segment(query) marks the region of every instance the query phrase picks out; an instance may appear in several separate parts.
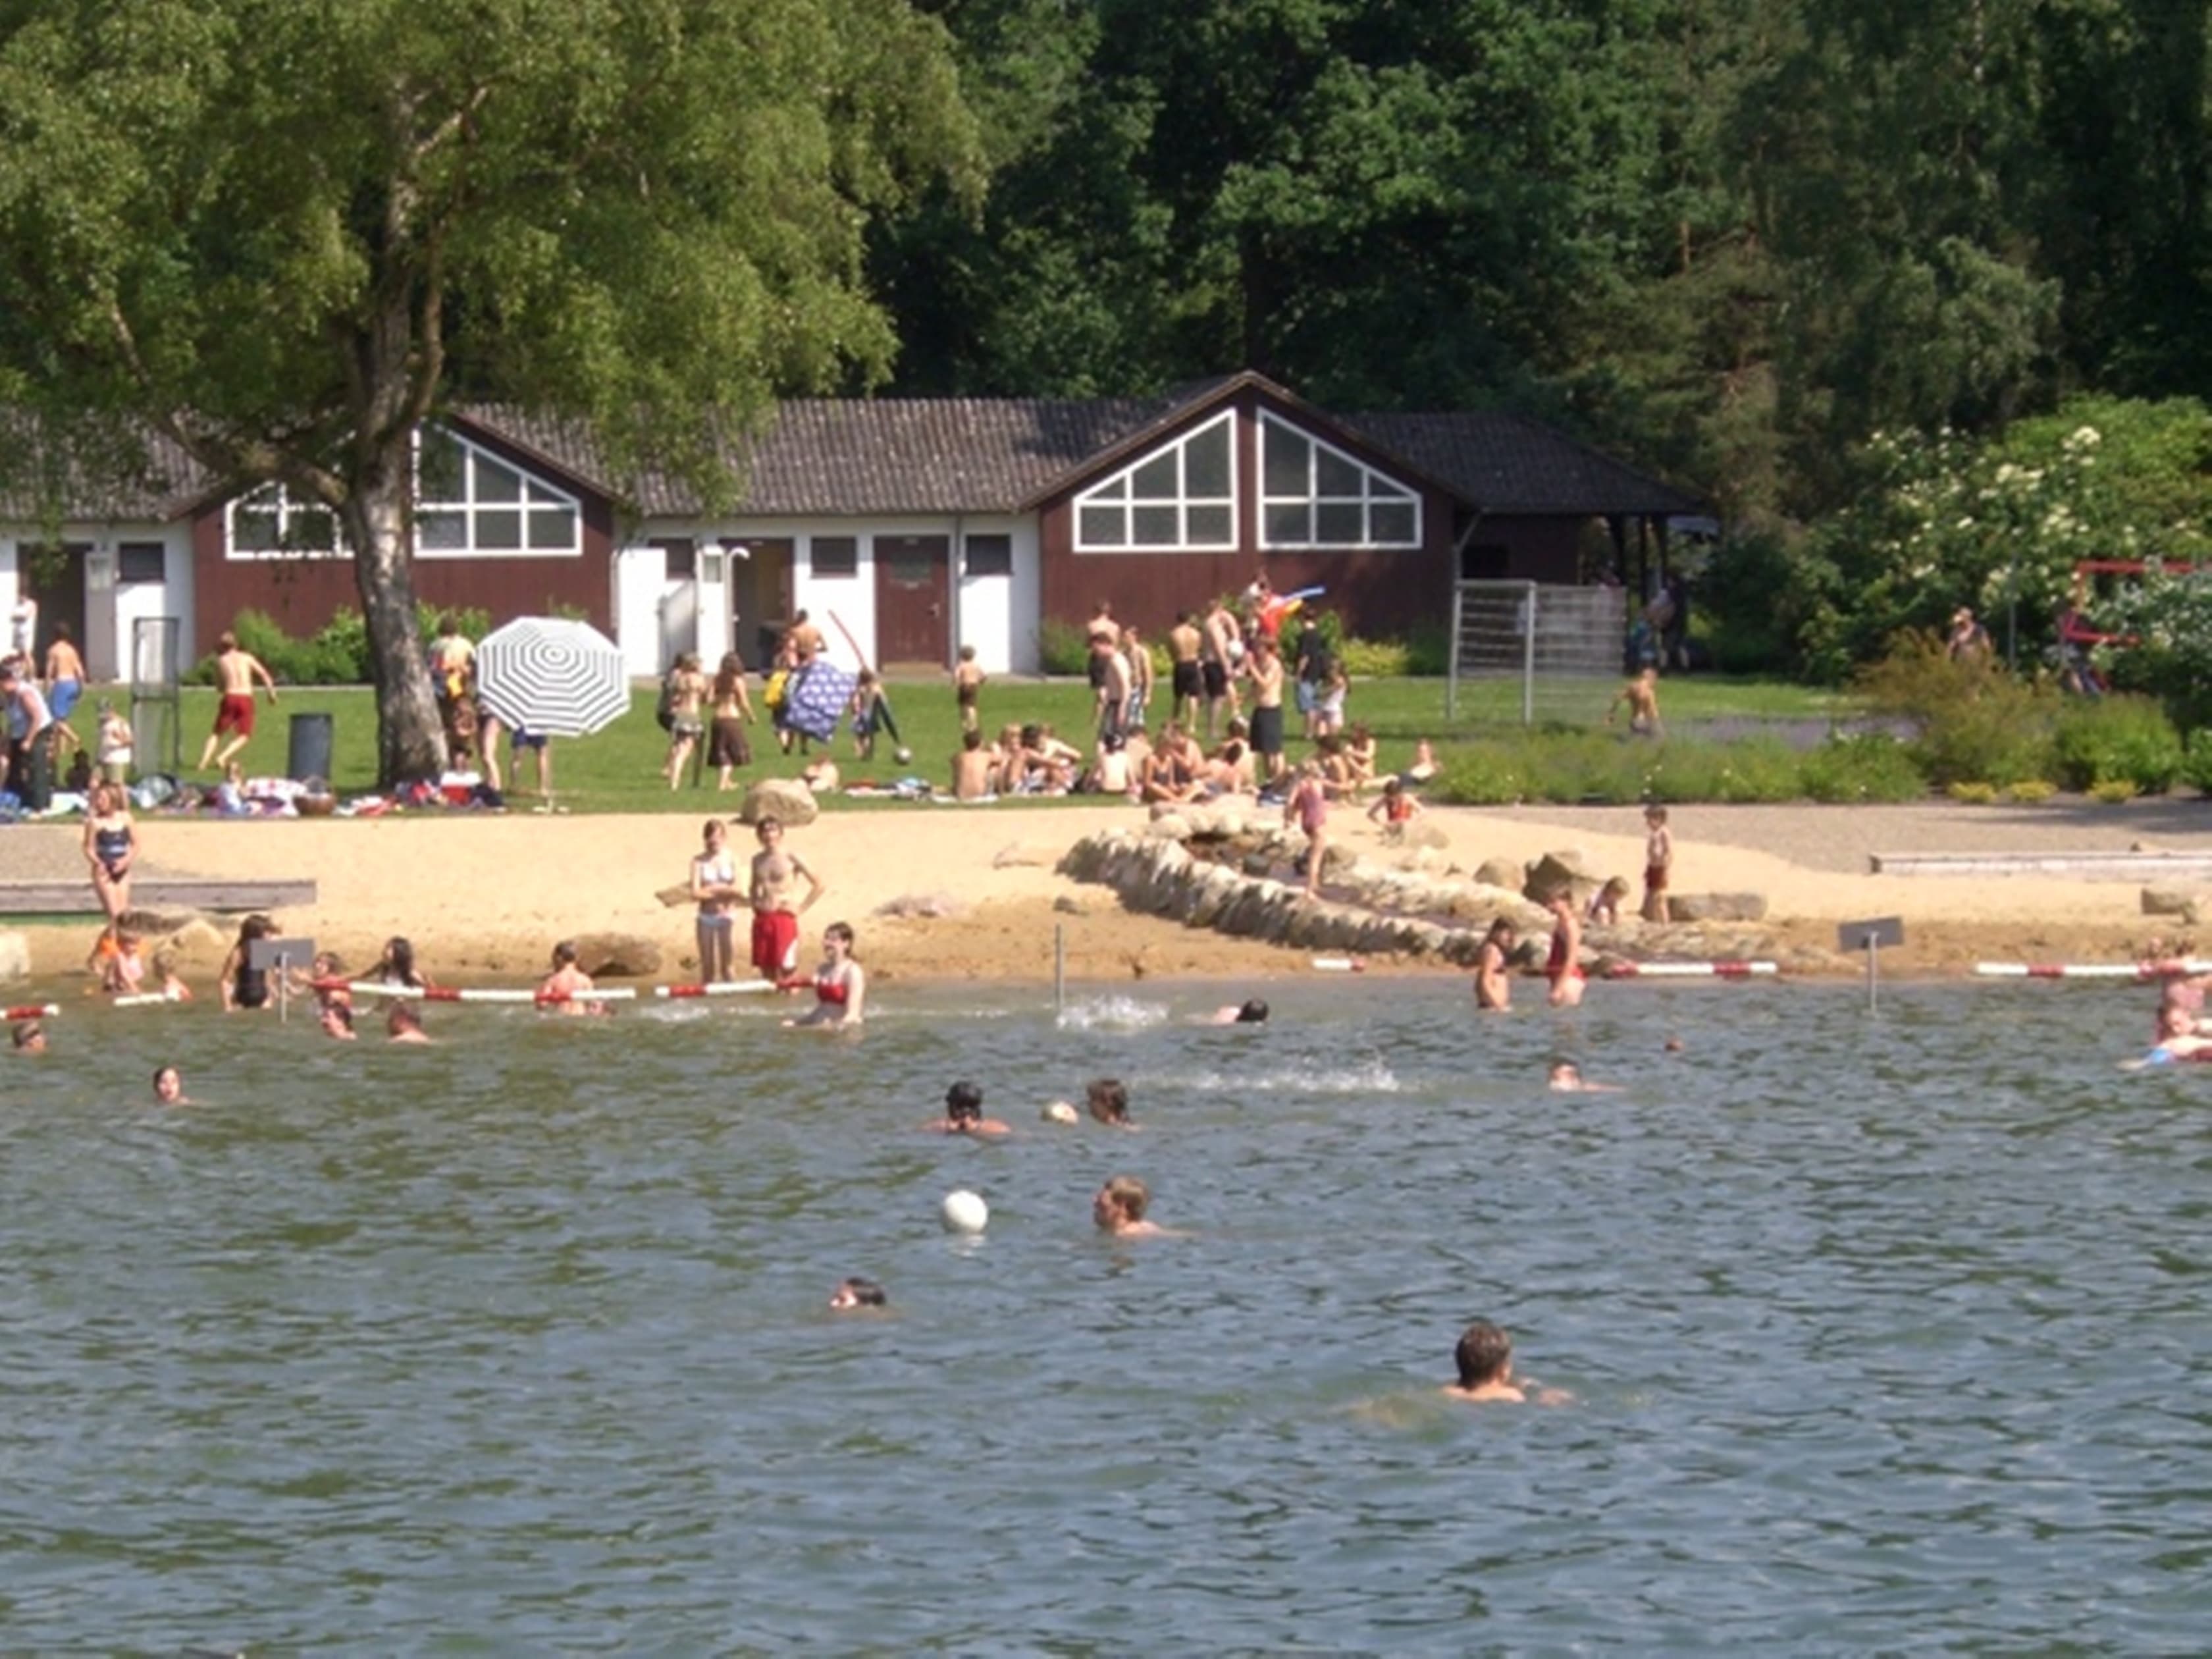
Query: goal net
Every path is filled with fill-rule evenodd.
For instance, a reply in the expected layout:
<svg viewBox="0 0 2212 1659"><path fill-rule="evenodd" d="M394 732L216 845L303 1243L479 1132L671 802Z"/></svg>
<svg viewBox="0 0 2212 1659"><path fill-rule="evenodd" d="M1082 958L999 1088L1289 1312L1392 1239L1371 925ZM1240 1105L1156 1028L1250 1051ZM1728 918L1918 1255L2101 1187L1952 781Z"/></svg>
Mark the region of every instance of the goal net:
<svg viewBox="0 0 2212 1659"><path fill-rule="evenodd" d="M1532 724L1537 721L1583 723L1599 720L1621 678L1626 631L1626 591L1615 586L1577 586L1528 581L1463 580L1455 585L1446 718Z"/></svg>

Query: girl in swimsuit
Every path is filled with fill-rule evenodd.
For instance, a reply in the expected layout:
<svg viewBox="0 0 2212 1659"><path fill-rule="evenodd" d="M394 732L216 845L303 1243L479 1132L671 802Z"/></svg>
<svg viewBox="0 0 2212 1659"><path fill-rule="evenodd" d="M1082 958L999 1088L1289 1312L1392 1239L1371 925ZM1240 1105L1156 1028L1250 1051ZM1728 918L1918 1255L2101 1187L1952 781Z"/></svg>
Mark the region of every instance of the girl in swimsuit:
<svg viewBox="0 0 2212 1659"><path fill-rule="evenodd" d="M136 852L135 825L127 807L127 798L120 787L104 785L94 789L84 832L83 853L91 868L92 883L112 928L129 906L130 872Z"/></svg>
<svg viewBox="0 0 2212 1659"><path fill-rule="evenodd" d="M1553 1006L1577 1006L1583 999L1585 978L1577 963L1582 929L1575 911L1571 892L1564 889L1553 896L1548 907L1554 916L1554 927L1545 972L1553 985L1548 1000Z"/></svg>
<svg viewBox="0 0 2212 1659"><path fill-rule="evenodd" d="M817 1006L805 1015L782 1023L793 1028L818 1027L834 1030L859 1026L864 1019L866 971L854 958L854 931L847 924L837 921L825 929L823 938L824 958L811 981L817 998Z"/></svg>
<svg viewBox="0 0 2212 1659"><path fill-rule="evenodd" d="M702 851L692 859L690 889L697 907L696 930L702 981L711 983L734 979L734 910L745 896L738 886L735 861L726 847L726 827L720 820L709 818L704 826Z"/></svg>
<svg viewBox="0 0 2212 1659"><path fill-rule="evenodd" d="M251 966L251 944L273 936L276 928L269 917L258 914L244 918L236 941L221 967L220 978L222 1001L225 1012L262 1009L270 1004L270 992L267 970Z"/></svg>

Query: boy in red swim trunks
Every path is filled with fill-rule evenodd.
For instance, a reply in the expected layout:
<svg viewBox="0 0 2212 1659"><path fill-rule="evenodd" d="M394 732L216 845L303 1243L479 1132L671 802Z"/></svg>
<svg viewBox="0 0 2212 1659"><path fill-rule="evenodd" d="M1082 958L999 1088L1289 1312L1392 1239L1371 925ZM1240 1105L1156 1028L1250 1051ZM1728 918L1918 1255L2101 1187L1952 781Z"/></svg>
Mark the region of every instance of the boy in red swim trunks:
<svg viewBox="0 0 2212 1659"><path fill-rule="evenodd" d="M748 902L753 911L750 960L762 978L779 983L790 976L796 967L799 915L818 900L825 890L823 883L797 855L782 850L783 828L779 819L764 816L755 826L761 849L752 860ZM801 878L808 884L807 896L793 908L793 889Z"/></svg>
<svg viewBox="0 0 2212 1659"><path fill-rule="evenodd" d="M257 658L240 648L235 635L227 629L219 635L215 662L220 701L213 729L206 741L198 765L202 771L227 765L242 750L253 735L255 721L254 684L257 679L265 687L272 707L278 701L275 684L266 668ZM227 734L232 740L217 750Z"/></svg>

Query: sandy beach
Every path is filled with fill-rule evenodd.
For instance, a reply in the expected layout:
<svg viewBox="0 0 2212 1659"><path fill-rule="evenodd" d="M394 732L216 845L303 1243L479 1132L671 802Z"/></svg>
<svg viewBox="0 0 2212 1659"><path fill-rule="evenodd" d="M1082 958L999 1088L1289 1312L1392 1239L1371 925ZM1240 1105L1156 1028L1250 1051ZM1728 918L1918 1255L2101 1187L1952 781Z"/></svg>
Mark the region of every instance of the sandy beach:
<svg viewBox="0 0 2212 1659"><path fill-rule="evenodd" d="M686 978L694 956L690 909L662 906L655 892L684 879L708 801L699 816L424 816L363 822L141 823L146 867L175 876L315 879L319 901L279 921L364 963L391 933L408 934L433 972L454 980L521 980L538 971L553 939L588 932L634 933L662 947L661 980ZM2142 915L2137 884L2025 876L1981 878L1871 876L1872 852L2192 850L2206 847L2207 806L2192 799L2100 806L2051 803L2013 809L1935 804L1873 807L1681 807L1674 811L1677 890L1761 892L1775 948L1834 945L1836 923L1849 917L1902 915L1909 943L1885 961L1898 974L1949 974L1978 959L2120 960L2158 937L2172 948L2186 938L2168 919ZM879 979L1048 978L1056 925L1065 927L1069 975L1086 980L1188 976L1258 977L1311 971L1305 954L1126 913L1110 892L1061 878L1052 866L1074 839L1105 828L1140 826L1146 814L1129 805L1033 808L1001 805L832 814L792 834L792 844L826 879L828 893L806 921L809 951L822 924L842 918L859 929L861 955ZM1492 856L1521 860L1568 846L1632 878L1642 865L1642 827L1634 809L1437 809L1427 817L1449 839L1441 856L1468 870ZM0 866L11 875L58 875L81 870L76 825L30 826L4 831ZM30 927L34 975L76 971L93 932L88 921ZM1394 860L1374 826L1340 811L1335 831L1364 854ZM1449 974L1443 964L1376 963L1376 969ZM188 975L211 971L204 936L188 958Z"/></svg>

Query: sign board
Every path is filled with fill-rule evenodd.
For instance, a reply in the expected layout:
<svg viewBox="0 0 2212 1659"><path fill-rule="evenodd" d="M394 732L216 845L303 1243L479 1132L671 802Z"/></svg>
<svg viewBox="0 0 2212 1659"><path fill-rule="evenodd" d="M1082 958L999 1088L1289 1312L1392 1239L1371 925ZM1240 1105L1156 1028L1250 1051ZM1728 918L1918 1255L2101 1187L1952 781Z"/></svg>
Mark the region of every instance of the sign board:
<svg viewBox="0 0 2212 1659"><path fill-rule="evenodd" d="M289 966L304 967L312 963L317 951L313 939L291 938L288 939L266 939L247 941L246 967L255 971L281 970Z"/></svg>
<svg viewBox="0 0 2212 1659"><path fill-rule="evenodd" d="M1901 917L1891 916L1843 922L1838 928L1838 950L1845 951L1862 951L1872 947L1901 946L1905 942L1904 925Z"/></svg>

